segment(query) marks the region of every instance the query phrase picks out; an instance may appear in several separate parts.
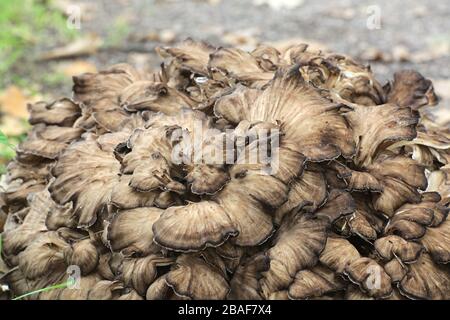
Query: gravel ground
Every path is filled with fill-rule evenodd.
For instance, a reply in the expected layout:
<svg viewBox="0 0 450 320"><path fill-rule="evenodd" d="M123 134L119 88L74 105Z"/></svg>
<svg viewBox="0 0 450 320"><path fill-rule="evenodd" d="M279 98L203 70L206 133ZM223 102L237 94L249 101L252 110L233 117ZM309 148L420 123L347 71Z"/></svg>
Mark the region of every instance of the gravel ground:
<svg viewBox="0 0 450 320"><path fill-rule="evenodd" d="M277 41L285 39L296 38L323 43L331 50L363 59L372 48L377 48L383 54L393 54L399 56L396 60L410 60L410 56L420 53L428 55L444 47L444 53L438 54L432 60L411 58L416 61L393 61L370 62L381 81L389 79L394 71L406 68L414 68L432 79L450 79L450 57L447 50L450 45L450 3L446 0L423 1L419 0L336 0L330 1L304 0L298 7L276 10L268 5L256 5L256 0L224 0L220 1L192 0L153 1L125 0L98 0L92 5L93 1L83 1L91 5L90 19L82 22L82 32L95 32L105 38L111 30L114 19L122 18L126 19L130 32L126 49L104 51L92 58L99 67L121 61L135 62L147 50L151 51L156 43L144 43L136 41L152 32L167 30L174 31L177 41L189 37L207 40L217 45L224 45L224 33L228 33L249 35L261 41ZM375 6L380 9L381 29L371 29L367 28L367 21L373 12L367 12ZM159 60L155 55L149 55L150 63L155 66Z"/></svg>

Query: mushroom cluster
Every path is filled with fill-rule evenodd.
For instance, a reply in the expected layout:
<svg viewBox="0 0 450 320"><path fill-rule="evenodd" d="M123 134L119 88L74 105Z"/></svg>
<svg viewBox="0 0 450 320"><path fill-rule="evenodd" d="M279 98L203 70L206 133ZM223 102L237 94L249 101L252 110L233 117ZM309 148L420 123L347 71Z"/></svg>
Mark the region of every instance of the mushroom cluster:
<svg viewBox="0 0 450 320"><path fill-rule="evenodd" d="M369 68L341 55L312 51L302 44L281 51L269 46L260 46L250 53L234 48L219 48L189 39L174 47L158 48L158 53L167 60L156 73L148 74L122 63L103 71L74 77L73 97L29 106L32 130L17 150L17 158L9 164L0 201L5 218L2 257L10 269L4 277L15 296L67 281L72 276L68 269L78 269L77 286L49 290L29 296L37 299L450 299L450 218L450 128L436 127L422 109L438 103L431 82L415 71L396 72L393 81L382 87Z"/></svg>

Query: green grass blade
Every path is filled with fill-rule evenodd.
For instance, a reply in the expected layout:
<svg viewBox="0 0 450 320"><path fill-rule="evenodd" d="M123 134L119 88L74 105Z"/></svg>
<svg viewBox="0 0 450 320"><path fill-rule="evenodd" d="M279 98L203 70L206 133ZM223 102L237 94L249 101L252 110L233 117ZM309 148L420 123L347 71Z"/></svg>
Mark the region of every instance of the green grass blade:
<svg viewBox="0 0 450 320"><path fill-rule="evenodd" d="M74 280L72 279L69 280L63 283L54 285L40 289L30 292L14 298L11 300L20 300L29 296L40 293L56 289L61 289L66 288L74 283Z"/></svg>

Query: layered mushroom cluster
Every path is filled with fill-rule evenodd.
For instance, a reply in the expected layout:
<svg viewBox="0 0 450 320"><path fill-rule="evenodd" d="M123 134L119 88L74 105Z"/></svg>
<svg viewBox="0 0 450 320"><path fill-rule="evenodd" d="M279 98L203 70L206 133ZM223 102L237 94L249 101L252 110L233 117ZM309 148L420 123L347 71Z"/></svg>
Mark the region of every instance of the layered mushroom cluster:
<svg viewBox="0 0 450 320"><path fill-rule="evenodd" d="M234 48L219 48L189 39L177 46L157 50L168 61L154 74L146 74L127 65L117 65L98 73L74 77L73 99L64 98L49 104L41 102L30 106L32 132L18 148L16 159L9 165L0 207L8 215L3 232L3 259L10 269L4 278L16 296L66 281L74 268L79 271L76 288L61 288L30 295L36 299L450 299L450 222L447 218L450 200L450 127L438 128L422 114L424 107L438 103L431 82L413 70L396 73L393 81L382 87L369 69L344 56L312 51L305 45L293 46L281 52L270 46L260 46L250 53Z"/></svg>

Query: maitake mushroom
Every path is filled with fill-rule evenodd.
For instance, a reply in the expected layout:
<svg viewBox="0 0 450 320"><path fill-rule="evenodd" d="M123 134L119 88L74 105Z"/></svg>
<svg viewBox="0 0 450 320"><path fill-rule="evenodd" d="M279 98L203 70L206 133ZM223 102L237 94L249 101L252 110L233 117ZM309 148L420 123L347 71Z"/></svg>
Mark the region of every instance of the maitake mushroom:
<svg viewBox="0 0 450 320"><path fill-rule="evenodd" d="M249 53L235 48L218 48L188 39L178 46L157 50L167 61L159 71L148 75L127 65L118 65L101 72L74 77L74 99L64 98L50 104L38 103L30 106L30 123L34 125L27 140L18 147L16 159L9 164L1 208L8 216L3 232L3 259L11 269L4 278L16 296L68 280L68 266L79 267L79 290L62 288L31 295L33 299L408 299L450 299L450 222L447 218L450 200L450 128L435 128L432 122L421 117L422 108L437 102L431 82L415 71L398 72L393 82L382 87L370 70L347 57L308 50L307 45L294 46L282 51L263 45ZM256 151L258 156L250 162L248 157Z"/></svg>

